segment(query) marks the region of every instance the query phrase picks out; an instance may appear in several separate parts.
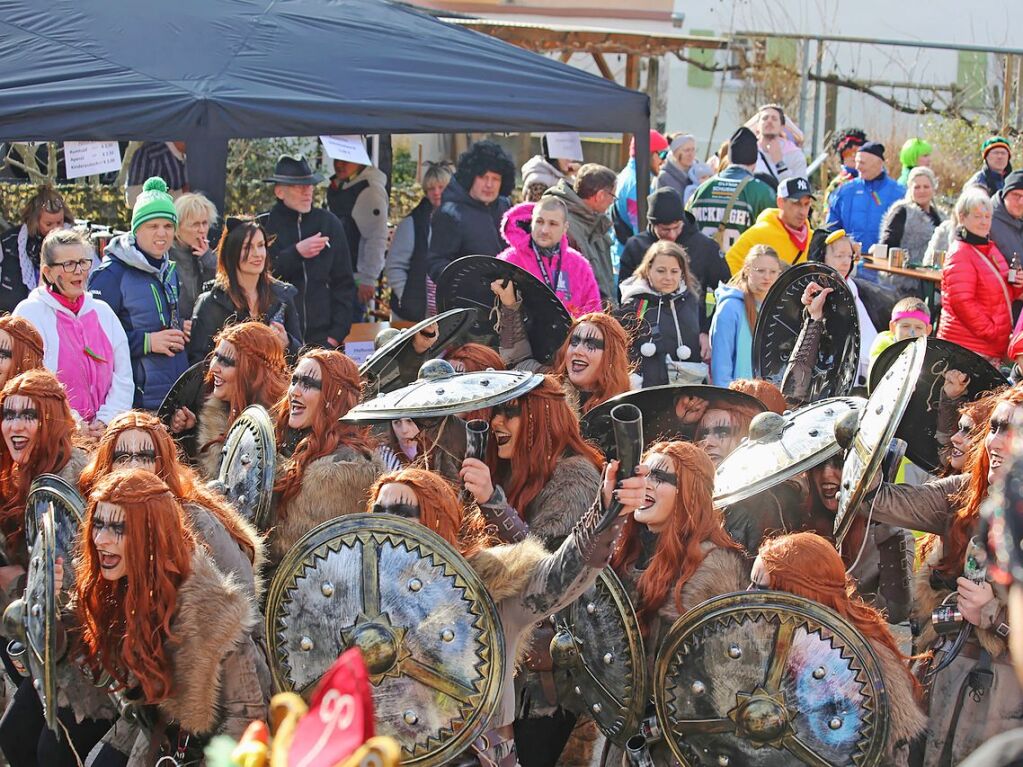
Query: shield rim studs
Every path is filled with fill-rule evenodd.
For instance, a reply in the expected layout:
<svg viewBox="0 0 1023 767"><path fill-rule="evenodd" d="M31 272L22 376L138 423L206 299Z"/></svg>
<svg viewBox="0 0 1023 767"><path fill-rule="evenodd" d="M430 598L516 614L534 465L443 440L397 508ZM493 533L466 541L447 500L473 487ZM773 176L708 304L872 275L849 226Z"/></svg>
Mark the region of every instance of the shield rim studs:
<svg viewBox="0 0 1023 767"><path fill-rule="evenodd" d="M273 526L272 511L272 497L276 460L276 448L274 426L266 409L259 405L252 405L245 408L234 421L225 439L218 479L224 489L225 496L239 504L247 503L244 493L232 499L229 472L236 460L244 465L249 465L253 462L244 438L247 434L252 434L257 448L262 454L257 456L261 470L258 485L258 493L250 521L262 532ZM249 460L249 464L243 463L243 459Z"/></svg>
<svg viewBox="0 0 1023 767"><path fill-rule="evenodd" d="M755 749L770 748L788 751L795 763L820 765L826 762L795 732L793 722L801 713L786 700L784 686L793 639L798 628L829 641L855 672L865 701L857 750L850 759L856 767L875 767L886 754L890 712L879 662L870 644L848 621L820 604L783 592L762 591L726 594L707 601L680 618L665 635L655 663L654 688L655 706L668 746L683 766L693 767L685 741L688 732L741 738ZM702 641L713 627L729 627L735 632L747 619L776 625L772 657L768 660L764 679L749 690L735 690L735 705L717 719L705 717L679 718L674 700L676 688L684 684L688 693L697 694L698 680L689 681L677 676L680 666L685 666L689 644ZM834 731L834 720L839 717L832 713L824 725ZM814 667L813 677L820 680Z"/></svg>

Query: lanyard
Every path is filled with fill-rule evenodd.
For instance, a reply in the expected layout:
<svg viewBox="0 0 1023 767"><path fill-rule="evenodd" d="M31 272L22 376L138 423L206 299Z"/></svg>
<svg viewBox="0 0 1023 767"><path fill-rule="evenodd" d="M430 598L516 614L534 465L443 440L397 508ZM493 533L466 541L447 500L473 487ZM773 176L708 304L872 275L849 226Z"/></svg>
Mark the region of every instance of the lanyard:
<svg viewBox="0 0 1023 767"><path fill-rule="evenodd" d="M561 275L562 259L563 255L559 248L559 253L556 268L554 272L554 278L552 282L547 268L543 262L542 258L535 246L531 243L532 250L543 279L546 284L550 287L552 291L556 292L558 283Z"/></svg>

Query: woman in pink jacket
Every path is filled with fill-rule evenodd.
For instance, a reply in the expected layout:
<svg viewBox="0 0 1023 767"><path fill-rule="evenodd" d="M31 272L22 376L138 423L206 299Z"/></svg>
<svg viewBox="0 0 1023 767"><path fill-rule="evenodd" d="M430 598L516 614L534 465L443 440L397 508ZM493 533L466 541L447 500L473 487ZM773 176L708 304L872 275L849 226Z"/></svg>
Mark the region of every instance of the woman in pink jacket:
<svg viewBox="0 0 1023 767"><path fill-rule="evenodd" d="M985 192L977 187L970 187L961 194L955 208L960 223L945 261L942 283L942 315L937 336L961 345L983 356L996 365L1005 357L1012 329L1011 302L1023 296L1023 275L1017 274L1014 282L1009 282L1007 260L989 237L992 219L993 204Z"/></svg>
<svg viewBox="0 0 1023 767"><path fill-rule="evenodd" d="M524 269L545 283L556 293L573 317L602 310L599 292L591 265L579 252L569 247L567 239L568 224L566 207L560 199L546 197L535 203L529 202L516 205L505 214L502 223L503 236L510 246L497 256Z"/></svg>

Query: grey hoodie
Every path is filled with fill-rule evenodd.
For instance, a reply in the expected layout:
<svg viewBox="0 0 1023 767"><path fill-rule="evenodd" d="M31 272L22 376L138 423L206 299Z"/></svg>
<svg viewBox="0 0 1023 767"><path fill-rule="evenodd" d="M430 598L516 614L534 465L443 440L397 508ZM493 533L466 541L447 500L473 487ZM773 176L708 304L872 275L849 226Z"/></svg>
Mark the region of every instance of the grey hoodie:
<svg viewBox="0 0 1023 767"><path fill-rule="evenodd" d="M1004 256L1007 262L1011 262L1014 253L1019 255L1023 260L1023 219L1018 219L1012 216L1004 206L1004 190L994 195L993 200L994 204L990 237Z"/></svg>

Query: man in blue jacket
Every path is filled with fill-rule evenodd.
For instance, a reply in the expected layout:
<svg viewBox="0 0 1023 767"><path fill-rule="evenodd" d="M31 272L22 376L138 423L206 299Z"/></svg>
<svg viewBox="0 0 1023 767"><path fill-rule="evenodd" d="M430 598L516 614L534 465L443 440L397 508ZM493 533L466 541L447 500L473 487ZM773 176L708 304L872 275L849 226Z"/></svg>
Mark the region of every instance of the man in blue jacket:
<svg viewBox="0 0 1023 767"><path fill-rule="evenodd" d="M166 258L174 239L177 217L172 197L167 193L167 184L159 176L146 180L133 208L132 233L115 236L106 247L101 265L89 276L88 288L94 295L106 302L117 315L128 337L135 387L133 407L154 410L158 408L172 385L188 366L185 349L190 322L181 317L178 310L179 283L175 263Z"/></svg>
<svg viewBox="0 0 1023 767"><path fill-rule="evenodd" d="M828 201L829 208L826 225L827 230L843 229L860 244L865 255L879 240L882 219L890 207L905 196L905 188L886 174L884 163L885 146L881 143L869 141L863 144L857 151L855 162L859 177L847 182L834 191ZM877 272L861 269L856 275L877 282Z"/></svg>

